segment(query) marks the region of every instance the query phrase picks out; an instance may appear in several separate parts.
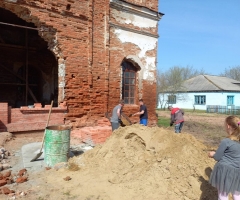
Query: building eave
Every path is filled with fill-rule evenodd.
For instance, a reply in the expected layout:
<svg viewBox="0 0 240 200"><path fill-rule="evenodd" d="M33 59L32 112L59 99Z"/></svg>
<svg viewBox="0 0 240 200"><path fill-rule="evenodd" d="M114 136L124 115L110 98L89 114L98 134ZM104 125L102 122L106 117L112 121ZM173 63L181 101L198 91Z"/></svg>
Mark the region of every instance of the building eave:
<svg viewBox="0 0 240 200"><path fill-rule="evenodd" d="M157 34L153 34L145 31L135 30L135 29L122 26L109 22L110 27L112 27L126 31L132 32L135 33L142 35L144 35L154 38L159 38L159 35Z"/></svg>
<svg viewBox="0 0 240 200"><path fill-rule="evenodd" d="M158 21L161 19L164 14L160 12L157 12L148 8L131 3L127 2L123 0L110 0L110 7L118 10L134 14L151 19Z"/></svg>

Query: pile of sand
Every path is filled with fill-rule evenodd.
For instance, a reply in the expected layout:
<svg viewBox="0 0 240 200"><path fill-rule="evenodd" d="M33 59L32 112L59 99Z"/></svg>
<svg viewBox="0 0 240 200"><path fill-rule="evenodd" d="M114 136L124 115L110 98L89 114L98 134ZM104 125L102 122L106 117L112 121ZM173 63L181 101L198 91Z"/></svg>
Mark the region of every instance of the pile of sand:
<svg viewBox="0 0 240 200"><path fill-rule="evenodd" d="M102 145L98 145L93 149L86 152L80 156L71 158L68 162L72 169L49 170L39 175L39 180L45 184L41 184L36 188L31 188L37 192L36 198L57 199L74 199L109 200L163 200L217 200L216 190L209 185L208 179L215 162L207 156L206 147L192 136L188 134L176 134L172 131L157 127L145 127L137 124L132 126L121 127L113 133L107 141ZM69 181L66 181L66 177L70 177ZM77 164L79 167L73 167Z"/></svg>
<svg viewBox="0 0 240 200"><path fill-rule="evenodd" d="M206 147L192 136L188 134L176 134L171 131L156 127L151 128L138 125L134 125L122 128L115 131L111 137L102 145L97 146L92 150L85 153L82 157L74 158L74 160L85 172L101 178L104 173L106 181L113 185L120 187L123 193L117 198L112 193L112 199L162 199L160 200L168 199L172 200L179 199L190 200L201 199L210 199L212 200L216 198L216 191L208 183L208 179L215 162L207 156Z"/></svg>

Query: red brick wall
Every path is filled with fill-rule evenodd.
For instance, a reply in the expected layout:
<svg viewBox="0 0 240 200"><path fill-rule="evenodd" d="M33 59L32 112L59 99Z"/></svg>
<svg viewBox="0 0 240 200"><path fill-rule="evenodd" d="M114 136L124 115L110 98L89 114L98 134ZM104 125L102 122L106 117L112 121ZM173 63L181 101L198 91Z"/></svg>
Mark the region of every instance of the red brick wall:
<svg viewBox="0 0 240 200"><path fill-rule="evenodd" d="M97 144L105 142L108 137L112 134L112 129L111 129L109 120L107 118L103 118L99 120L96 122L97 125L93 127L89 127L77 128L72 131L71 132L71 136L78 139L82 142L88 143L91 144Z"/></svg>
<svg viewBox="0 0 240 200"><path fill-rule="evenodd" d="M13 132L35 130L41 130L45 129L47 122L49 110L49 108L41 108L25 109L25 110L17 108L13 108L15 109L11 109L11 123L7 125L7 129L9 132ZM64 113L65 109L53 108L50 117L48 126L49 125L63 125L64 123L64 119L65 115Z"/></svg>
<svg viewBox="0 0 240 200"><path fill-rule="evenodd" d="M6 131L6 124L8 124L8 103L0 103L0 132L2 131Z"/></svg>
<svg viewBox="0 0 240 200"><path fill-rule="evenodd" d="M0 132L2 131L17 132L24 131L41 130L45 129L46 126L49 113L50 105L46 105L44 108L40 108L37 106L34 108L23 107L19 108L15 108L11 109L12 108L8 106L8 103L0 103ZM48 125L62 125L64 124L64 120L66 116L67 111L67 107L63 105L60 106L62 107L56 107L52 108L52 110L50 114L49 123Z"/></svg>
<svg viewBox="0 0 240 200"><path fill-rule="evenodd" d="M107 78L108 68L109 62L107 41L108 35L107 31L108 27L109 11L109 5L106 0L99 0L95 1L92 9L93 13L93 23L92 29L93 33L92 56L92 65L91 70L92 86L90 86L90 91L92 92L90 97L91 101L91 107L90 116L103 116L106 111L107 107L107 88L108 82Z"/></svg>
<svg viewBox="0 0 240 200"><path fill-rule="evenodd" d="M68 103L69 111L69 117L80 117L86 115L90 112L91 99L90 94L92 93L91 88L89 85L89 77L91 73L89 58L92 58L92 50L89 52L89 43L91 39L91 31L92 21L91 8L92 10L91 2L87 1L80 1L74 0L70 2L66 1L50 1L47 0L43 1L22 1L16 4L0 2L0 6L15 13L26 21L34 23L38 28L43 25L52 29L50 30L56 30L56 32L44 32L39 34L48 42L50 47L54 46L58 48L55 53L59 59L64 60L65 68L65 77L63 71L64 81L63 78L59 78L59 83L65 82L65 89L59 88L59 100L62 101L61 94ZM52 44L55 37L57 33L57 45ZM70 6L70 10L67 10L68 3Z"/></svg>
<svg viewBox="0 0 240 200"><path fill-rule="evenodd" d="M143 81L143 86L144 90L143 91L143 95L144 103L146 104L148 111L149 115L149 119L150 125L155 125L157 123L156 110L156 97L157 94L152 92L152 91L156 91L156 84L152 84L147 81ZM153 96L154 94L155 96Z"/></svg>
<svg viewBox="0 0 240 200"><path fill-rule="evenodd" d="M146 7L152 10L157 11L158 11L158 0L124 0L127 2L135 4L141 6Z"/></svg>
<svg viewBox="0 0 240 200"><path fill-rule="evenodd" d="M112 28L110 47L119 46L115 51L113 47L110 52L110 71L109 82L110 80L109 89L110 96L109 101L109 111L110 113L114 106L118 104L119 98L121 91L121 85L120 83L122 77L118 75L121 74L121 63L124 58L128 55L137 55L140 50L136 45L129 43L124 43L123 45L113 32L114 30ZM148 110L149 121L149 125L156 125L156 111L155 113L156 105L156 82L150 82L146 80L137 80L137 85L142 84L142 88L136 88L137 92L135 98L135 105L124 105L123 112L128 115L128 114L132 114L139 111L139 104L138 99L141 97L146 105ZM130 118L134 122L139 122L138 116Z"/></svg>
<svg viewBox="0 0 240 200"><path fill-rule="evenodd" d="M68 113L66 117L72 124L86 115L89 120L103 117L105 112L110 111L118 102L121 97L120 90L120 83L121 79L120 74L121 69L120 64L125 56L135 54L140 51L138 47L132 44L126 43L122 44L111 32L114 28L109 28L109 1L99 0L80 1L76 0L67 1L63 0L56 1L42 0L31 1L25 0L20 0L17 4L0 1L0 6L11 11L28 22L32 22L38 27L45 26L51 28L52 32L47 32L39 33L44 40L48 41L49 47L55 54L61 64L65 65L65 74L61 71L62 77L59 78L59 83L65 82L64 88L59 87L59 101L65 100L68 105ZM136 104L127 108L127 112L134 112L139 109L137 103L140 93L149 107L150 113L150 119L154 121L155 112L153 108L154 104L150 104L155 97L155 93L149 95L148 91L144 92L150 88L149 83L144 83L142 89L136 94ZM158 9L156 0L150 1L127 1L129 2L147 7L154 10ZM12 120L18 116L19 112L13 110ZM156 29L148 31L156 33ZM156 87L153 83L151 90ZM57 39L57 44L54 43L54 39Z"/></svg>

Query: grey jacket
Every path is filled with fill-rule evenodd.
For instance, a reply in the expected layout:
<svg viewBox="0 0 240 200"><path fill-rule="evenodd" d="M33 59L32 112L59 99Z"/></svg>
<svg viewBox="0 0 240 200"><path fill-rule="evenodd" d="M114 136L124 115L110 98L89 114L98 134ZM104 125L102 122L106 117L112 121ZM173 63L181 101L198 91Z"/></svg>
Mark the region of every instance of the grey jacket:
<svg viewBox="0 0 240 200"><path fill-rule="evenodd" d="M172 123L178 124L184 121L184 119L183 114L184 116L184 111L182 109L176 108L172 108L171 113L171 122L169 123L174 124Z"/></svg>

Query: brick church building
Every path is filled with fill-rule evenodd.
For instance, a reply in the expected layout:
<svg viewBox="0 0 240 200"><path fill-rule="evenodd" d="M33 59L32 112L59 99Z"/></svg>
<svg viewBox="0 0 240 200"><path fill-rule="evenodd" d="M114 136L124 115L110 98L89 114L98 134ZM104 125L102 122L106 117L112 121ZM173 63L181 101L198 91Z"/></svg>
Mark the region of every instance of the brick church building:
<svg viewBox="0 0 240 200"><path fill-rule="evenodd" d="M50 104L53 99L53 105L50 124L70 123L76 129L87 127L103 126L105 113L110 112L120 99L125 100L124 113L129 114L139 111L138 99L142 98L147 106L149 115L149 125L154 125L158 121L155 114L156 102L156 66L158 34L158 23L163 14L158 11L158 0L45 0L0 0L0 131L18 132L23 131L41 130L45 129ZM139 118L133 118L136 123Z"/></svg>

